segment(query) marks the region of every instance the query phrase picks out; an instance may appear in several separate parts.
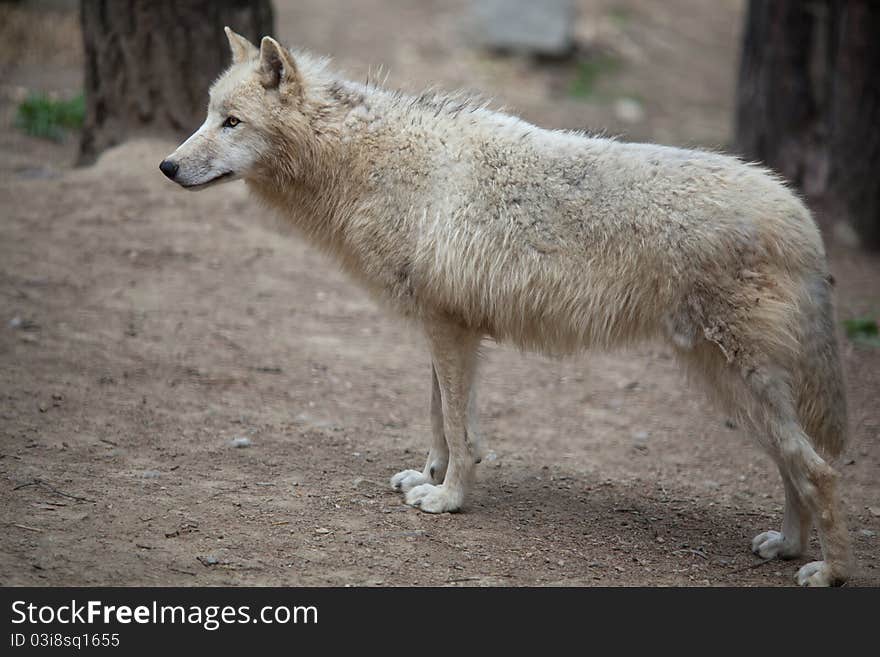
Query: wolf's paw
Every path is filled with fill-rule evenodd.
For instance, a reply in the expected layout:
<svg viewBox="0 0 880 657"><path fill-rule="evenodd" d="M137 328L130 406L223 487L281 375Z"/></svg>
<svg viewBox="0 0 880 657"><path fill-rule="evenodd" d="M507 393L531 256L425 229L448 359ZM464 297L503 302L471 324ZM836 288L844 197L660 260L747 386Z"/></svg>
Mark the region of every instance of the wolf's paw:
<svg viewBox="0 0 880 657"><path fill-rule="evenodd" d="M801 550L801 546L788 538L780 532L771 530L762 533L755 536L752 542L752 551L756 554L765 559L781 558L782 559L791 559L800 556Z"/></svg>
<svg viewBox="0 0 880 657"><path fill-rule="evenodd" d="M392 476L390 480L391 485L394 490L406 493L413 488L426 483L430 483L431 479L422 472L414 470L404 470Z"/></svg>
<svg viewBox="0 0 880 657"><path fill-rule="evenodd" d="M406 503L429 513L435 513L454 512L459 510L463 501L463 492L449 488L445 485L434 485L426 483L410 489L405 498Z"/></svg>
<svg viewBox="0 0 880 657"><path fill-rule="evenodd" d="M800 568L797 574L797 583L801 586L821 587L834 586L840 586L845 583L845 578L843 575L834 573L832 568L826 561L815 561L806 564Z"/></svg>

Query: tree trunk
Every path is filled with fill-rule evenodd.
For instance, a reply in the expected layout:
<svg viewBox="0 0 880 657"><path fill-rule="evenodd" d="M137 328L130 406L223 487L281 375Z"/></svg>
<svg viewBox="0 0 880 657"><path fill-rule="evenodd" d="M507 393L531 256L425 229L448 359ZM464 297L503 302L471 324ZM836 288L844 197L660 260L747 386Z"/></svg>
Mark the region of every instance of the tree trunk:
<svg viewBox="0 0 880 657"><path fill-rule="evenodd" d="M258 43L261 36L273 33L273 14L270 0L81 0L81 20L86 57L85 76L86 115L80 146L80 164L91 163L105 149L135 135L160 134L182 137L192 132L203 120L210 84L229 63L230 55L224 25Z"/></svg>
<svg viewBox="0 0 880 657"><path fill-rule="evenodd" d="M829 116L829 167L827 205L833 214L847 218L866 247L880 250L880 2L842 2L834 22L834 38L837 43Z"/></svg>
<svg viewBox="0 0 880 657"><path fill-rule="evenodd" d="M825 229L838 220L849 223L855 230L864 246L880 249L880 136L875 129L880 119L880 4L865 0L750 0L746 20L737 99L735 135L735 148L747 159L761 161L795 185L808 199Z"/></svg>

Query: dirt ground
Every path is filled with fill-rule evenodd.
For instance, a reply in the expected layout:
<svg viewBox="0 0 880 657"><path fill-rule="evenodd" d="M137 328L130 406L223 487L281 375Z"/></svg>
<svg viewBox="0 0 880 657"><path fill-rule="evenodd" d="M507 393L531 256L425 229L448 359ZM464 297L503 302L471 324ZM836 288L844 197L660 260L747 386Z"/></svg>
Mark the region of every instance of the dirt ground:
<svg viewBox="0 0 880 657"><path fill-rule="evenodd" d="M782 487L769 459L686 382L664 347L554 361L487 343L480 379L480 410L489 453L466 513L432 516L406 506L386 481L406 466L421 468L429 440L429 363L423 343L411 328L389 316L321 256L254 206L240 182L192 195L164 181L156 166L174 144L139 140L110 151L92 168L74 169L75 138L61 145L25 137L12 127L12 111L26 88L68 93L81 87L76 17L63 8L21 11L0 21L0 120L0 516L0 585L790 585L801 562L763 562L748 550L751 537L781 523ZM576 30L584 47L612 52L624 64L601 80L596 98L571 98L565 91L572 66L487 56L468 48L463 28L466 2L300 0L276 3L279 36L285 41L334 55L340 68L362 77L368 65L390 68L389 84L409 89L432 84L482 90L527 119L552 126L604 128L632 138L722 147L728 139L741 2L584 1ZM852 443L838 464L857 563L851 586L880 585L880 350L853 345L841 334L851 409ZM880 258L831 246L841 319L880 311ZM619 111L620 98L638 99L644 116ZM21 38L21 25L42 36L37 43ZM231 446L236 437L250 439L248 448ZM806 558L819 558L815 538Z"/></svg>

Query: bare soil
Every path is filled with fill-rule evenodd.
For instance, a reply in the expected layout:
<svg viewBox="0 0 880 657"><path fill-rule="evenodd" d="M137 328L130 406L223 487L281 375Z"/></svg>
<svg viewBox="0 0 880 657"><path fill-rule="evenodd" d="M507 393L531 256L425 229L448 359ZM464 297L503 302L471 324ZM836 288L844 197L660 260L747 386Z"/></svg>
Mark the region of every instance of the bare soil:
<svg viewBox="0 0 880 657"><path fill-rule="evenodd" d="M107 153L93 168L72 169L76 143L55 144L26 137L10 126L15 105L27 87L67 93L81 85L76 18L62 2L58 10L6 9L0 41L19 48L2 50L0 198L0 585L790 585L801 562L763 562L747 548L754 533L780 525L783 493L770 459L688 384L663 346L555 361L487 343L480 379L482 424L490 454L479 468L479 483L464 514L432 516L406 506L386 482L403 467L421 468L428 443L429 361L417 331L388 315L321 256L257 208L238 183L191 195L166 182L155 166L174 144L137 140ZM390 85L415 88L431 84L482 90L531 120L550 126L607 128L633 138L720 147L728 138L741 2L585 2L576 30L585 47L611 52L625 64L602 79L596 97L576 100L565 92L573 66L494 57L471 51L461 28L466 2L276 1L281 39L334 55L341 68L361 77L369 64L390 67ZM880 585L880 350L853 345L841 334L851 409L852 443L838 464L857 563L851 585ZM840 318L876 314L880 308L880 258L832 246ZM620 118L615 100L639 96L645 117L629 123ZM20 38L25 27L44 42ZM804 560L819 558L815 540ZM236 437L250 439L247 447L231 446Z"/></svg>

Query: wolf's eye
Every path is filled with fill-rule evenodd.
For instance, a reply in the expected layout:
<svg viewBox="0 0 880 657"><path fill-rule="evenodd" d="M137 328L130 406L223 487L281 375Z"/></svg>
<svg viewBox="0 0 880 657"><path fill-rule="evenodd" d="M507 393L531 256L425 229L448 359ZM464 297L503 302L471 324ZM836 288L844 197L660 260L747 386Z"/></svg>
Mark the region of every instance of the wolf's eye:
<svg viewBox="0 0 880 657"><path fill-rule="evenodd" d="M233 116L228 116L222 125L222 127L227 128L233 128L239 124L240 120Z"/></svg>

